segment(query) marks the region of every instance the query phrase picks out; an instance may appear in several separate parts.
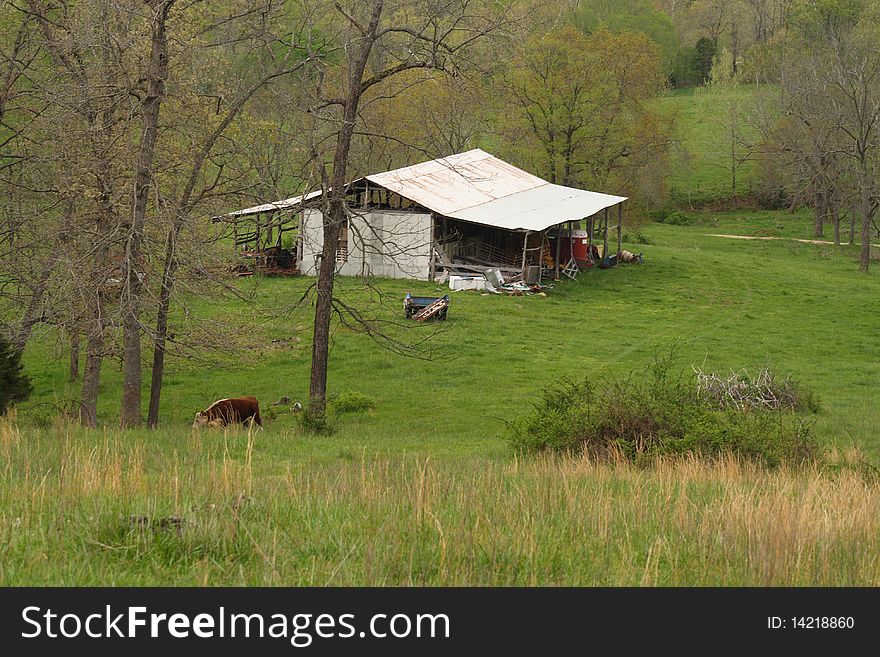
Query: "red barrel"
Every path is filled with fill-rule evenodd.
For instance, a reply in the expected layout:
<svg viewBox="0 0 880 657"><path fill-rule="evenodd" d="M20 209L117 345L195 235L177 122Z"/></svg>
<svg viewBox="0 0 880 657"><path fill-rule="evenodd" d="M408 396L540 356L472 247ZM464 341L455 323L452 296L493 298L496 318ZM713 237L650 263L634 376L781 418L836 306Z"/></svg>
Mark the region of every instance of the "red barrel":
<svg viewBox="0 0 880 657"><path fill-rule="evenodd" d="M574 258L578 262L584 262L588 261L588 242L589 244L588 233L586 230L574 229L576 230L572 230L566 241L570 241L571 245L571 252Z"/></svg>

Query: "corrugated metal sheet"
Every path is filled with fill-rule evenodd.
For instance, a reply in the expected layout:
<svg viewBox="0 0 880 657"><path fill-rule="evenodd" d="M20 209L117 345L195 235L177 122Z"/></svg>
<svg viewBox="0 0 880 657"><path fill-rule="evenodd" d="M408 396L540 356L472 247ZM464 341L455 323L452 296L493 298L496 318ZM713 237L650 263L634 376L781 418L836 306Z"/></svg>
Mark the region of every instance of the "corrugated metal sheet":
<svg viewBox="0 0 880 657"><path fill-rule="evenodd" d="M312 199L321 195L321 189L307 194L303 196L298 196L275 202L260 205L228 213L224 217L233 217L253 215L271 211L292 209L299 205L304 201Z"/></svg>
<svg viewBox="0 0 880 657"><path fill-rule="evenodd" d="M466 221L512 230L540 231L560 223L582 219L621 202L626 198L552 184L495 157L479 148L466 152L366 177L370 183L386 188L438 214ZM321 194L319 190L307 195L234 212L226 216L243 216L281 209L290 209Z"/></svg>
<svg viewBox="0 0 880 657"><path fill-rule="evenodd" d="M439 214L450 216L458 210L482 204L520 192L547 184L544 180L517 168L479 149L379 174L366 176L367 180L397 193Z"/></svg>
<svg viewBox="0 0 880 657"><path fill-rule="evenodd" d="M583 190L547 183L544 185L517 193L479 205L457 211L447 216L467 221L512 230L542 231L557 224L569 221L577 221L593 215L628 199L622 197Z"/></svg>

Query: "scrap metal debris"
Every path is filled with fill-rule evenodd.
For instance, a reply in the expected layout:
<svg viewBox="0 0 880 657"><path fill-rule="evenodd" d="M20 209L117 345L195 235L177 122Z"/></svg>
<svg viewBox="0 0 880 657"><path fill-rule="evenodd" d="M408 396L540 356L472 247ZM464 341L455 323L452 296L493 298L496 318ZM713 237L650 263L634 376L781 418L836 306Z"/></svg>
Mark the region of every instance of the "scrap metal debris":
<svg viewBox="0 0 880 657"><path fill-rule="evenodd" d="M520 280L516 280L507 282L503 277L500 270L496 268L490 268L483 273L486 280L486 289L489 293L500 294L505 294L509 296L519 296L537 294L546 296L545 290L555 289L553 284L543 285L539 283L530 284Z"/></svg>
<svg viewBox="0 0 880 657"><path fill-rule="evenodd" d="M414 319L419 322L431 319L442 321L446 319L449 305L449 296L447 295L438 298L413 296L407 292L404 302L405 319Z"/></svg>

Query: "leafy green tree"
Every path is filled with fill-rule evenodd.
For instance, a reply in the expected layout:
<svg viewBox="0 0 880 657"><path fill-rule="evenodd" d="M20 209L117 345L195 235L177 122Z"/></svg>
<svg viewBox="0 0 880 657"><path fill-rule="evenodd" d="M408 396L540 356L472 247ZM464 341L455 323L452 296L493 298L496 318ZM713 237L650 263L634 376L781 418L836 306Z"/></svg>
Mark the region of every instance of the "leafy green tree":
<svg viewBox="0 0 880 657"><path fill-rule="evenodd" d="M552 182L572 186L633 190L645 184L646 177L656 173L655 165L665 160L669 144L667 119L650 102L666 85L660 59L660 48L645 35L628 32L616 35L603 28L588 37L575 28L567 27L534 38L526 43L506 81L506 93L511 109L500 128L511 157Z"/></svg>
<svg viewBox="0 0 880 657"><path fill-rule="evenodd" d="M647 0L588 0L581 2L576 14L576 22L579 28L587 34L591 34L604 27L613 34L618 35L625 32L644 34L661 48L663 69L667 75L672 73L680 47L680 40L678 32L669 14L657 8L654 3Z"/></svg>

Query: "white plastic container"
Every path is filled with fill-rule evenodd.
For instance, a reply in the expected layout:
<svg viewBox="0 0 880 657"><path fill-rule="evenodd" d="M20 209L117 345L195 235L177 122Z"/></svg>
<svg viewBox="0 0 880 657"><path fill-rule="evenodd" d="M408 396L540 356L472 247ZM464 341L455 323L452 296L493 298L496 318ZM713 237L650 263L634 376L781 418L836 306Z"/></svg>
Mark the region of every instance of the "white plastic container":
<svg viewBox="0 0 880 657"><path fill-rule="evenodd" d="M482 276L469 276L451 275L449 278L449 285L450 289L455 291L466 290L482 290L486 289L486 279Z"/></svg>

